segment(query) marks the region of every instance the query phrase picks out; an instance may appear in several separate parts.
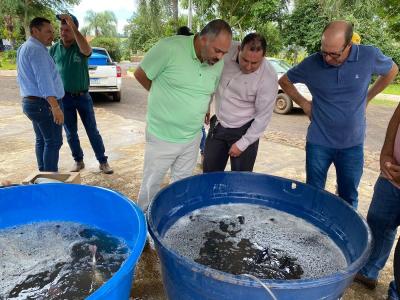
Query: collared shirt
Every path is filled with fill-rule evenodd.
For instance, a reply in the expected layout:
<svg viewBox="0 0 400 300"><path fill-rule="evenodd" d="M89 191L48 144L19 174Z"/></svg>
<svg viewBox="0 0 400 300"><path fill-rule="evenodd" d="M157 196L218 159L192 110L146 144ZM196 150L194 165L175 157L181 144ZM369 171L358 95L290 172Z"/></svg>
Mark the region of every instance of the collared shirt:
<svg viewBox="0 0 400 300"><path fill-rule="evenodd" d="M78 44L75 42L67 48L65 48L61 40L52 46L49 50L50 55L52 56L56 64L58 70L61 75L65 91L71 93L85 92L88 91L89 85L88 61L88 57L81 53Z"/></svg>
<svg viewBox="0 0 400 300"><path fill-rule="evenodd" d="M242 138L236 142L237 147L242 151L257 140L262 134L270 121L278 90L277 74L269 62L265 59L256 71L248 74L241 72L239 65L237 61L239 51L238 50L239 42L233 42L229 51L224 58L224 67L223 71L216 95L216 114L219 121L224 128L236 128L240 127L254 119L250 127Z"/></svg>
<svg viewBox="0 0 400 300"><path fill-rule="evenodd" d="M223 60L211 66L206 63L201 63L197 57L194 47L194 36L181 36L177 35L160 40L156 45L151 48L142 61L140 65L146 75L152 82L148 98L147 129L151 134L162 140L177 143L185 143L191 141L200 133L208 107L211 96L217 87L223 66Z"/></svg>
<svg viewBox="0 0 400 300"><path fill-rule="evenodd" d="M30 96L34 96L47 99L47 97L52 96L56 97L57 99L61 99L64 95L64 90L62 81L60 75L57 70L54 62L48 52L47 48L39 41L35 37L30 37L27 41L21 45L17 52L17 67L18 73L17 78L20 88L20 93L22 97Z"/></svg>
<svg viewBox="0 0 400 300"><path fill-rule="evenodd" d="M367 94L372 75L386 75L394 65L392 59L386 56L376 47L361 45L352 45L349 56L346 61L339 66L332 66L326 63L320 53L316 53L308 57L287 72L287 76L292 83L305 83L313 96L311 123L308 129L307 142L337 149L343 149L362 144L365 138L366 122L365 112L367 101Z"/></svg>

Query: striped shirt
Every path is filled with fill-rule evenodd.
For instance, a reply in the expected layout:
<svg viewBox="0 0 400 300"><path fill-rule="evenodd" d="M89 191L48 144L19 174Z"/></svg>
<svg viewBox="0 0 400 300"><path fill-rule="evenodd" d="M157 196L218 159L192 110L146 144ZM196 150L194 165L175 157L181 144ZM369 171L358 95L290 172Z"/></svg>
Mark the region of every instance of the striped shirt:
<svg viewBox="0 0 400 300"><path fill-rule="evenodd" d="M48 52L47 48L40 41L33 37L30 37L26 42L22 44L17 53L17 69L18 73L17 78L20 88L20 93L22 97L30 96L34 96L47 99L46 98L52 95L58 99L61 99L64 95L64 90L62 81L60 75L57 70L54 62Z"/></svg>

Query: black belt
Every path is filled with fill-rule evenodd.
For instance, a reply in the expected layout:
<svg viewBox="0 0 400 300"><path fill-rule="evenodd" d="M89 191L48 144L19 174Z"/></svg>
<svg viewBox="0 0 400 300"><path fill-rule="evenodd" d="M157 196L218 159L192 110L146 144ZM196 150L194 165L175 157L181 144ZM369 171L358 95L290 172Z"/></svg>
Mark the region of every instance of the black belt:
<svg viewBox="0 0 400 300"><path fill-rule="evenodd" d="M44 99L45 101L45 98L34 96L24 96L26 97L22 97L30 100L37 100Z"/></svg>
<svg viewBox="0 0 400 300"><path fill-rule="evenodd" d="M66 95L73 97L77 97L85 95L87 92L88 91L83 91L81 92L74 92L76 93L65 92L65 96Z"/></svg>

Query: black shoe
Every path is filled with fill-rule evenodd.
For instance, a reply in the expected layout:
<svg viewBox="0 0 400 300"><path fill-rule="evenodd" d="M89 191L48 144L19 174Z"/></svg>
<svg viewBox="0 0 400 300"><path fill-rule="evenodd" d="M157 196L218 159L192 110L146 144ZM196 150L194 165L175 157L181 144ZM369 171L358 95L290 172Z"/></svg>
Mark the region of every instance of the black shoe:
<svg viewBox="0 0 400 300"><path fill-rule="evenodd" d="M369 278L359 273L357 273L354 279L354 281L363 285L367 288L371 290L375 289L378 283L378 281L374 279Z"/></svg>

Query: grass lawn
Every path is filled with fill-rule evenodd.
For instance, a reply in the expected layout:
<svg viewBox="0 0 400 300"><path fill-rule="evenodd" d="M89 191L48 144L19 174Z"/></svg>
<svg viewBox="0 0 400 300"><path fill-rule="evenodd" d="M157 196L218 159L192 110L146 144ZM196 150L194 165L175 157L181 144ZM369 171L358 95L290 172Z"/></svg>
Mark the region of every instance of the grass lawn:
<svg viewBox="0 0 400 300"><path fill-rule="evenodd" d="M9 63L8 61L0 61L0 70L15 70L16 68L16 64Z"/></svg>
<svg viewBox="0 0 400 300"><path fill-rule="evenodd" d="M384 106L389 107L395 107L399 104L395 101L387 100L380 99L378 98L374 98L370 103L372 105Z"/></svg>
<svg viewBox="0 0 400 300"><path fill-rule="evenodd" d="M385 91L381 92L387 94L400 95L400 84L393 84L389 85L386 89L383 90Z"/></svg>

